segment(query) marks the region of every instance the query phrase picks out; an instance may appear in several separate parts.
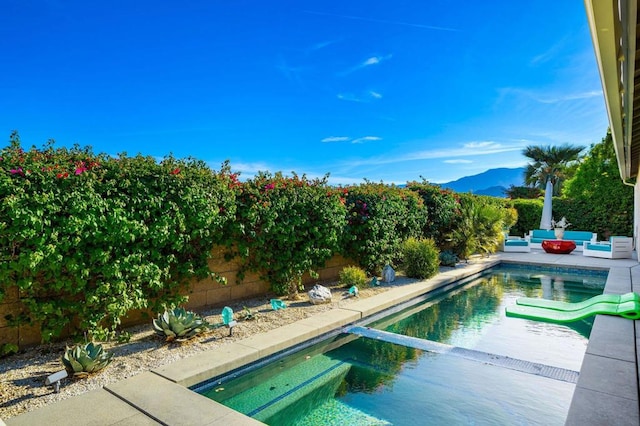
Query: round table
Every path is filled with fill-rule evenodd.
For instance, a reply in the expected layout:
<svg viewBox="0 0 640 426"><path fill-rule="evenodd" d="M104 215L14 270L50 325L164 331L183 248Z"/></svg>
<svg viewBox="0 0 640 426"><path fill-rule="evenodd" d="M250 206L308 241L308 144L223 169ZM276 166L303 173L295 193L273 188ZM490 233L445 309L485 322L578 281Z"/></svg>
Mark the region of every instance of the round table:
<svg viewBox="0 0 640 426"><path fill-rule="evenodd" d="M544 240L541 245L545 252L549 253L558 254L570 254L576 247L575 242L570 240Z"/></svg>

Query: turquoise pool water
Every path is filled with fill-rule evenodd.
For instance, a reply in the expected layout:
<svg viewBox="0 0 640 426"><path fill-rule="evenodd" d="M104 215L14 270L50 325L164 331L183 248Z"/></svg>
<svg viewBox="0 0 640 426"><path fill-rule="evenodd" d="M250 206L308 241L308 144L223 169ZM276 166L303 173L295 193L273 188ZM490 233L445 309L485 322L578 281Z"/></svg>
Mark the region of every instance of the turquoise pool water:
<svg viewBox="0 0 640 426"><path fill-rule="evenodd" d="M479 424L495 425L532 424L551 425L564 423L592 324L584 321L566 326L509 318L504 315L504 307L515 302L516 297L543 297L572 302L584 300L602 292L607 273L501 266L482 276L461 284L459 288L362 327L357 328L238 377L218 379L201 393L270 425L355 425Z"/></svg>

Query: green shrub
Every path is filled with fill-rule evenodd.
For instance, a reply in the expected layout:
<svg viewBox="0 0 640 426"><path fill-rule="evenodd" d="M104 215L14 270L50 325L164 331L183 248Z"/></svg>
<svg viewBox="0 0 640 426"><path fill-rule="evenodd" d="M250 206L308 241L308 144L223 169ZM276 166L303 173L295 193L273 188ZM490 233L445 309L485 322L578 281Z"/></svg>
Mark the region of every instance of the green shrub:
<svg viewBox="0 0 640 426"><path fill-rule="evenodd" d="M347 211L347 221L343 243L342 254L346 257L355 261L371 275L377 275L385 264L392 264L400 258L402 241L410 237L420 237L426 220L426 216L422 201L414 192L398 187L381 184L367 183L360 185L341 189L345 200Z"/></svg>
<svg viewBox="0 0 640 426"><path fill-rule="evenodd" d="M237 196L237 208L236 221L230 224L227 236L227 244L231 251L230 256L236 255L241 258L240 280L246 271L258 272L261 278L270 284L272 290L279 295L288 294L294 297L302 285L301 280L304 273L309 272L311 276L317 276L316 270L337 251L344 225L345 210L339 194L327 185L327 178L310 180L303 176L284 177L280 172L273 175L262 172L240 186Z"/></svg>
<svg viewBox="0 0 640 426"><path fill-rule="evenodd" d="M339 276L339 284L348 287L356 286L358 288L363 288L367 283L367 276L364 270L356 266L347 266L340 271Z"/></svg>
<svg viewBox="0 0 640 426"><path fill-rule="evenodd" d="M17 345L9 343L2 343L4 344L0 344L0 358L14 354L18 352L19 351L19 347Z"/></svg>
<svg viewBox="0 0 640 426"><path fill-rule="evenodd" d="M403 243L402 247L403 261L403 265L406 275L413 278L428 278L433 276L438 272L439 262L439 252L433 239L420 239L410 238Z"/></svg>

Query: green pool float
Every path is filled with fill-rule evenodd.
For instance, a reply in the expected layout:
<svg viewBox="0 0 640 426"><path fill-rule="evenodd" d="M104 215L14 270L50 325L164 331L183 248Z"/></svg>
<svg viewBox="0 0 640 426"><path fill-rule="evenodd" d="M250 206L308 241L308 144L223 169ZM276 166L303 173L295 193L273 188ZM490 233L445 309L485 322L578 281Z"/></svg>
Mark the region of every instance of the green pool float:
<svg viewBox="0 0 640 426"><path fill-rule="evenodd" d="M536 307L561 311L575 311L580 310L597 303L609 303L618 304L626 302L640 302L640 297L635 291L621 295L615 294L606 294L598 295L584 301L573 303L536 298L529 298L523 297L516 300L517 305Z"/></svg>
<svg viewBox="0 0 640 426"><path fill-rule="evenodd" d="M564 323L576 321L598 314L602 314L620 316L629 319L640 319L640 302L636 301L626 301L628 302L616 303L598 302L587 306L577 310L571 310L565 311L529 306L517 305L506 307L506 316L541 321L560 323Z"/></svg>

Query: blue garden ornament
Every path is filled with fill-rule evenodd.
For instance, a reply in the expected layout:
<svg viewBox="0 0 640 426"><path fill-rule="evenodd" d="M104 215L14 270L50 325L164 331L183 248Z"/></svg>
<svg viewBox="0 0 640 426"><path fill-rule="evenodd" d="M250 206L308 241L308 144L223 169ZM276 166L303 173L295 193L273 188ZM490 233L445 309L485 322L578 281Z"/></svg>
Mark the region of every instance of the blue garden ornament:
<svg viewBox="0 0 640 426"><path fill-rule="evenodd" d="M373 277L370 283L370 286L378 286L380 285L378 281L377 277Z"/></svg>
<svg viewBox="0 0 640 426"><path fill-rule="evenodd" d="M276 311L280 309L284 309L287 307L286 306L285 302L279 299L271 299L270 302L273 309L274 310Z"/></svg>
<svg viewBox="0 0 640 426"><path fill-rule="evenodd" d="M357 297L359 292L357 287L355 285L351 287L350 287L348 291L350 296L352 296Z"/></svg>
<svg viewBox="0 0 640 426"><path fill-rule="evenodd" d="M233 309L228 306L223 308L221 315L222 317L222 321L225 326L228 326L233 320Z"/></svg>

